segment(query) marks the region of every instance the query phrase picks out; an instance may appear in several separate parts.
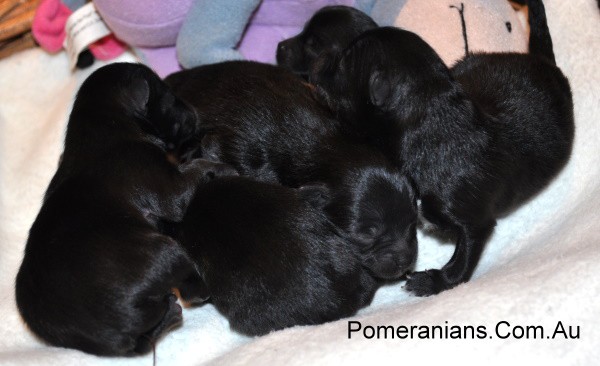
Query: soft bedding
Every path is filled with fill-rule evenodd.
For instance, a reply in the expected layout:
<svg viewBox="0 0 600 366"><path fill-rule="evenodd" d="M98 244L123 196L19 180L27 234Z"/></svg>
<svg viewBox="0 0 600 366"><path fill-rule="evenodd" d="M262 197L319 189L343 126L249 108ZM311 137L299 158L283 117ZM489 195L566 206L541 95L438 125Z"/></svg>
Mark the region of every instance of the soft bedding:
<svg viewBox="0 0 600 366"><path fill-rule="evenodd" d="M437 363L490 364L495 365L535 363L549 365L595 365L600 359L600 180L600 13L596 0L546 0L546 9L558 64L570 80L574 96L576 129L575 147L569 164L547 189L517 211L500 220L471 281L439 295L426 298L416 298L403 291L401 282L380 288L371 305L352 318L317 326L296 327L257 338L244 337L230 330L227 321L210 305L184 310L184 325L156 344L157 365L256 364L264 365L349 364L383 365L387 363L421 365ZM62 145L64 130L75 91L91 70L70 72L65 53L51 56L36 48L0 61L0 365L152 365L152 355L132 358L100 358L74 350L48 347L35 338L20 318L14 301L14 280L21 261L28 231L40 207L43 194L56 168ZM438 268L446 262L453 250L453 244L438 241L420 233L417 269ZM136 61L133 56L126 54L119 61ZM561 324L569 340L560 332L552 337ZM359 321L363 330L349 333L349 327L357 330ZM452 334L463 339L450 339Z"/></svg>

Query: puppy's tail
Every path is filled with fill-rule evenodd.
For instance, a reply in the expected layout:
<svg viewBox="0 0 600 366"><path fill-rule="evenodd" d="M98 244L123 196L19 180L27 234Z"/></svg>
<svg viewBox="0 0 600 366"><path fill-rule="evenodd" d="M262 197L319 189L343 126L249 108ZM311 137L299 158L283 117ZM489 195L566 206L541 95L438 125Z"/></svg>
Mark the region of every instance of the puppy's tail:
<svg viewBox="0 0 600 366"><path fill-rule="evenodd" d="M547 23L545 8L542 0L527 0L528 8L528 19L530 27L529 52L531 54L538 55L544 57L553 64L556 65L555 56L553 50L553 46L552 41Z"/></svg>

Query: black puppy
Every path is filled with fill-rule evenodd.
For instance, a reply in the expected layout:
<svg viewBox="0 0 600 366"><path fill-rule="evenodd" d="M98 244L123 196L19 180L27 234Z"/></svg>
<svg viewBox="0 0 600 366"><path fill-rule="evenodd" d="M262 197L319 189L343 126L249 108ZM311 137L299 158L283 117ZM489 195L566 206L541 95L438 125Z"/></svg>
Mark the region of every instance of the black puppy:
<svg viewBox="0 0 600 366"><path fill-rule="evenodd" d="M198 123L196 113L173 95L162 81L147 67L136 64L112 64L96 71L83 84L77 95L67 128L64 151L59 167L46 193L42 207L30 231L23 261L16 279L16 298L19 311L33 332L52 345L73 348L100 355L127 355L149 351L153 343L162 333L181 321L181 308L172 292L173 287L181 286L185 299L201 301L207 297L206 289L198 286L196 270L183 249L172 239L159 233L161 220L174 221L182 219L187 205L199 183L227 168L198 160L177 167L166 159L167 146L177 146L196 132ZM183 283L188 278L189 286Z"/></svg>
<svg viewBox="0 0 600 366"><path fill-rule="evenodd" d="M323 145L313 163L314 170L307 176L307 180L325 182L331 189L331 199L325 209L332 221L351 236L360 249L364 264L376 277L390 280L397 279L413 266L417 252L416 226L417 222L416 196L409 181L388 161L382 153L363 143L343 138L336 138L322 140Z"/></svg>
<svg viewBox="0 0 600 366"><path fill-rule="evenodd" d="M325 52L339 52L349 45L352 40L365 31L378 26L369 16L354 8L345 6L328 6L317 11L306 24L302 32L296 36L283 41L278 44L276 57L278 65L290 70L298 75L307 76L311 66L318 56Z"/></svg>
<svg viewBox="0 0 600 366"><path fill-rule="evenodd" d="M458 239L454 255L442 269L413 273L405 287L418 295L435 294L469 279L478 261L483 247L495 225L497 217L506 213L541 190L565 165L571 152L574 129L572 97L568 81L556 66L542 2L529 0L529 17L531 30L530 54L473 54L449 70L434 51L415 34L394 28L381 28L364 33L334 60L321 60L321 66L312 77L323 100L337 112L339 118L359 128L407 174L414 183L420 195L423 215L427 220L457 233Z"/></svg>
<svg viewBox="0 0 600 366"><path fill-rule="evenodd" d="M181 225L179 241L197 263L202 277L211 295L211 301L229 320L232 328L247 335L261 335L276 330L297 325L317 324L353 315L361 307L369 304L377 287L377 281L363 268L358 250L328 219L322 208L328 200L328 190L319 186L307 186L297 189L261 182L245 177L218 178L198 188Z"/></svg>
<svg viewBox="0 0 600 366"><path fill-rule="evenodd" d="M250 62L228 62L183 71L169 76L166 81L177 95L195 107L202 121L198 157L233 165L240 173L263 181L295 187L316 182L327 184L332 191L332 198L326 209L335 224L342 228L356 243L360 243L365 263L376 277L393 280L407 271L416 258L416 232L412 224L416 222L416 203L413 191L407 181L382 153L366 145L350 131L345 131L329 112L316 102L309 86L289 72L278 67Z"/></svg>

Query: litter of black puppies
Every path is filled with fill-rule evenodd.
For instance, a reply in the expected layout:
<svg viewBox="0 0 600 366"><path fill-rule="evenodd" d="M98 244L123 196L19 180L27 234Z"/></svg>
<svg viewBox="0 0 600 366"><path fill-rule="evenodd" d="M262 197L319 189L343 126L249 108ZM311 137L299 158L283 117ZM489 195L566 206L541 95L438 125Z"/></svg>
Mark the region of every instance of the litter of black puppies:
<svg viewBox="0 0 600 366"><path fill-rule="evenodd" d="M478 261L484 245L493 230L498 217L505 214L540 191L565 165L571 153L574 130L572 97L568 81L555 63L543 6L539 0L528 1L531 32L529 54L471 54L449 70L431 47L415 34L396 28L381 28L365 32L335 57L317 61L310 79L314 83L323 102L336 112L339 119L360 130L410 178L418 192L424 217L433 223L456 233L458 238L454 255L441 270L436 269L410 274L405 288L420 296L436 294L468 280Z"/></svg>
<svg viewBox="0 0 600 366"><path fill-rule="evenodd" d="M364 263L377 278L396 279L410 269L416 257L416 199L410 184L382 153L365 144L350 130L345 129L314 99L311 89L300 79L282 68L253 62L235 61L199 67L175 73L165 79L176 95L194 107L202 121L196 144L196 157L232 165L241 174L263 181L295 187L318 182L328 186L332 197L325 209L335 224L344 230L361 249Z"/></svg>
<svg viewBox="0 0 600 366"><path fill-rule="evenodd" d="M361 307L370 303L378 283L362 265L359 250L327 217L322 208L329 198L329 191L321 186L306 186L295 189L259 181L246 177L222 177L199 187L180 226L179 241L198 264L200 273L211 295L211 303L228 318L232 329L248 335L259 335L291 326L317 324L352 315Z"/></svg>
<svg viewBox="0 0 600 366"><path fill-rule="evenodd" d="M73 348L100 355L129 355L148 352L158 337L181 320L181 308L171 290L180 285L190 301L201 301L208 296L196 283L197 273L186 253L173 239L159 233L160 220L176 221L181 219L198 183L225 172L226 168L199 160L177 166L166 160L167 145L176 147L196 131L198 123L195 112L177 99L151 70L139 64L112 64L96 71L83 84L77 95L67 127L64 151L59 167L48 188L40 211L30 231L23 261L16 280L16 298L19 311L33 332L52 345Z"/></svg>
<svg viewBox="0 0 600 366"><path fill-rule="evenodd" d="M183 300L196 305L209 299L229 320L233 330L254 336L296 325L317 324L349 316L370 303L381 280L396 280L413 267L416 256L417 198L424 218L458 236L455 253L442 269L411 273L405 288L420 296L436 294L469 279L497 219L540 191L567 164L574 134L572 98L568 81L556 66L542 1L528 1L531 31L530 54L471 54L449 70L433 50L416 35L399 29L379 27L363 12L343 6L325 8L315 14L301 34L280 44L277 57L282 67L238 61L205 66L173 74L163 82L147 67L135 64L114 64L99 69L84 82L77 96L67 127L64 152L30 233L16 283L16 299L20 313L33 332L48 343L100 355L134 355L148 352L159 337L183 320L175 289ZM291 72L310 79L312 86Z"/></svg>

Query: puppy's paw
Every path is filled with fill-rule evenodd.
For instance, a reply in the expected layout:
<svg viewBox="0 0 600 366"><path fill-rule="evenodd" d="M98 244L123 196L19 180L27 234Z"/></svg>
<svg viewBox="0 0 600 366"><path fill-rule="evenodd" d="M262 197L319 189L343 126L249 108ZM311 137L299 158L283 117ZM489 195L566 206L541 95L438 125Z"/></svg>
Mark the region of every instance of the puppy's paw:
<svg viewBox="0 0 600 366"><path fill-rule="evenodd" d="M441 276L441 271L436 269L431 270L415 272L407 275L408 280L403 288L419 297L434 295L448 288L446 283Z"/></svg>

